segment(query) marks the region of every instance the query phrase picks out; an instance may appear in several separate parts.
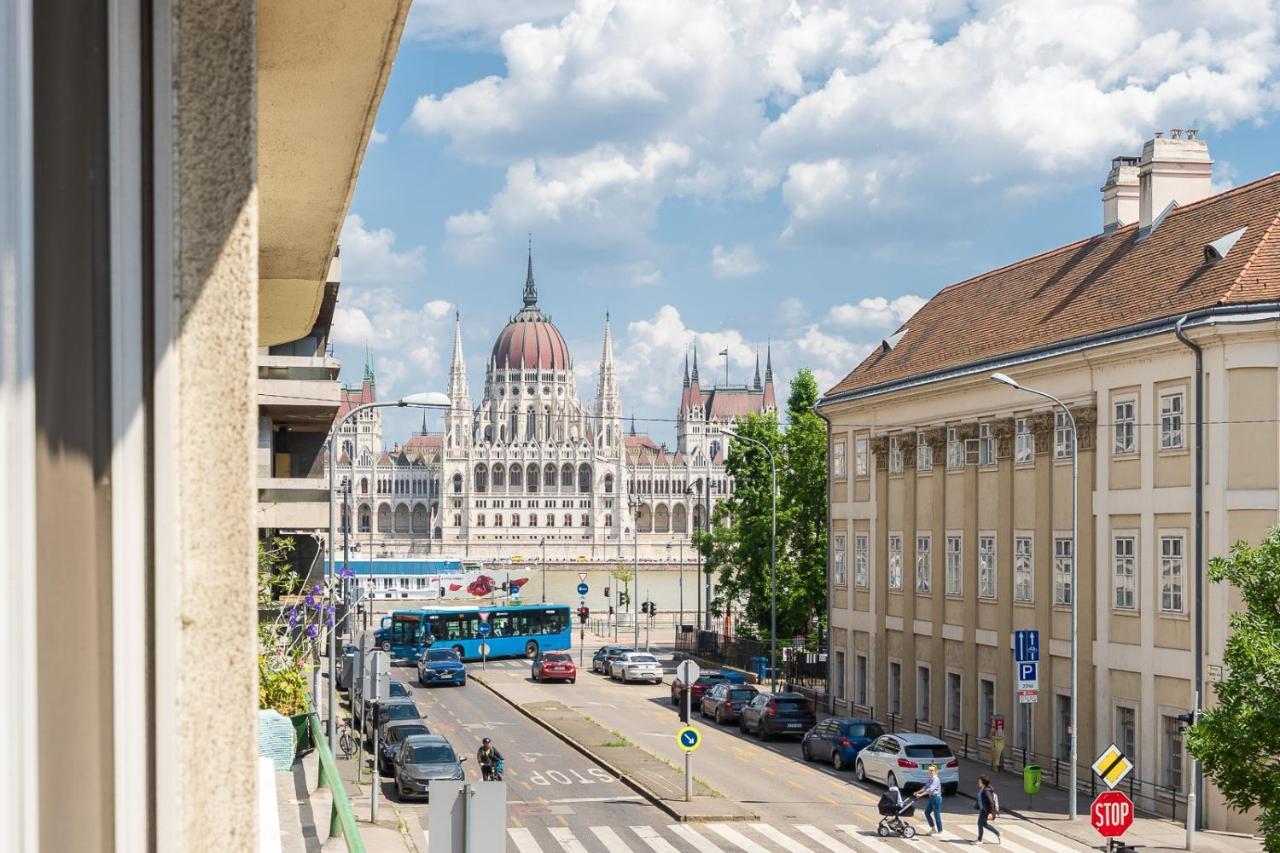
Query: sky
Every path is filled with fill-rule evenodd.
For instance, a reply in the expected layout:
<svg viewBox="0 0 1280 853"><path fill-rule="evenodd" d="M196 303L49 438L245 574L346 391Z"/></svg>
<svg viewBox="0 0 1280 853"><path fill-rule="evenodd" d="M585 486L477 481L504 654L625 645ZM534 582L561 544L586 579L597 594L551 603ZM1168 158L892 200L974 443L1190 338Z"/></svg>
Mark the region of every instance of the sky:
<svg viewBox="0 0 1280 853"><path fill-rule="evenodd" d="M1100 186L1115 155L1137 155L1155 131L1198 127L1214 158L1214 188L1224 190L1280 170L1280 0L1108 2L901 0L802 3L783 0L414 0L340 240L343 278L332 337L347 382L359 382L368 349L382 398L446 388L455 312L460 314L472 402L482 393L485 360L500 329L519 308L530 239L540 302L570 345L581 400L593 399L605 314L611 315L623 408L660 441L673 441L684 355L697 347L703 380L749 382L757 356L771 348L781 400L796 369L813 369L823 391L835 384L933 294L950 283L1101 231ZM383 421L387 444L405 440L422 416L396 412Z"/></svg>

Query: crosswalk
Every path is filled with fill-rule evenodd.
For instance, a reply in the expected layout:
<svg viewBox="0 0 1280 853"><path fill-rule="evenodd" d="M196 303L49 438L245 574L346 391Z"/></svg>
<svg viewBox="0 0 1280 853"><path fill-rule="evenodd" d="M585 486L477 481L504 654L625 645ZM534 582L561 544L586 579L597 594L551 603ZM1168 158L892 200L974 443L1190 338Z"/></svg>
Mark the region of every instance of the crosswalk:
<svg viewBox="0 0 1280 853"><path fill-rule="evenodd" d="M765 823L695 823L624 826L533 826L508 828L508 850L520 853L696 853L882 853L913 850L922 853L954 853L958 845L970 846L976 843L976 827L971 820L962 823L952 820L943 834L906 839L877 837L874 826L844 824L822 827L811 824L776 826ZM1072 853L1092 849L1024 821L1005 818L999 822L1002 846L1009 853Z"/></svg>

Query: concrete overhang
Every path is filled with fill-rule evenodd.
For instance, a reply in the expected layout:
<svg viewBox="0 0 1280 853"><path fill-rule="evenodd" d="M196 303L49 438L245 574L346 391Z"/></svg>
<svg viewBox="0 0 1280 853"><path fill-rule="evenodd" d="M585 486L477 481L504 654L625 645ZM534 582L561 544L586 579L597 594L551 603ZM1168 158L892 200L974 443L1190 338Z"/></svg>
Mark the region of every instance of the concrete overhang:
<svg viewBox="0 0 1280 853"><path fill-rule="evenodd" d="M294 341L310 333L323 302L326 276L412 0L260 0L257 6L259 254L259 347Z"/></svg>

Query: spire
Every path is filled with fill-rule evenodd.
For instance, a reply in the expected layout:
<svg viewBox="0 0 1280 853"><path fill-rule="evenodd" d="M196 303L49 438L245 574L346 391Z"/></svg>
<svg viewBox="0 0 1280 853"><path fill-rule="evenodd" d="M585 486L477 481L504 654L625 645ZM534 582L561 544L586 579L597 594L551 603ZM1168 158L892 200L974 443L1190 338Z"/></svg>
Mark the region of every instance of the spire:
<svg viewBox="0 0 1280 853"><path fill-rule="evenodd" d="M424 407L422 417L422 422L421 429L419 434L424 436L428 433L427 427L427 423L426 410Z"/></svg>
<svg viewBox="0 0 1280 853"><path fill-rule="evenodd" d="M370 351L366 340L365 350L366 348L366 353L363 382L367 384L372 385L376 385Z"/></svg>
<svg viewBox="0 0 1280 853"><path fill-rule="evenodd" d="M526 282L525 283L523 295L523 303L526 308L536 307L537 301L537 295L532 266L531 241L531 233L529 239Z"/></svg>
<svg viewBox="0 0 1280 853"><path fill-rule="evenodd" d="M768 344L767 355L765 379L765 383L772 383L773 379L773 374L771 360L771 344Z"/></svg>
<svg viewBox="0 0 1280 853"><path fill-rule="evenodd" d="M686 351L684 359L683 387L687 389L690 385L689 361L688 352Z"/></svg>
<svg viewBox="0 0 1280 853"><path fill-rule="evenodd" d="M753 389L757 391L761 390L761 385L760 362L757 350L756 357L755 370L753 384Z"/></svg>
<svg viewBox="0 0 1280 853"><path fill-rule="evenodd" d="M606 312L603 340L601 364L602 372L607 368L611 373L614 365L610 318L608 312Z"/></svg>
<svg viewBox="0 0 1280 853"><path fill-rule="evenodd" d="M469 393L467 383L465 364L462 345L460 319L460 312L455 310L455 324L452 357L448 388L448 392L456 405L464 403L468 405Z"/></svg>
<svg viewBox="0 0 1280 853"><path fill-rule="evenodd" d="M636 423L634 412L633 411L631 418L630 431L630 435L633 437L637 436Z"/></svg>
<svg viewBox="0 0 1280 853"><path fill-rule="evenodd" d="M771 343L767 350L763 396L761 402L764 411L776 410L777 406L774 388L772 364L771 359Z"/></svg>
<svg viewBox="0 0 1280 853"><path fill-rule="evenodd" d="M698 384L699 380L698 374L697 353L697 347L695 342L694 348L693 361L691 380L693 384Z"/></svg>

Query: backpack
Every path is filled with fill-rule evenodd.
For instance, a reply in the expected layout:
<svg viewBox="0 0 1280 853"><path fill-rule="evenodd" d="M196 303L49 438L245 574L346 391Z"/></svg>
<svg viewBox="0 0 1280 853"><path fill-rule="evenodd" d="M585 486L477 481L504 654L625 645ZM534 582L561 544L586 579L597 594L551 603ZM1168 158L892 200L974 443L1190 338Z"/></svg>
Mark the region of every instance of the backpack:
<svg viewBox="0 0 1280 853"><path fill-rule="evenodd" d="M999 800L998 795L992 786L986 789L987 800L991 814L997 817L999 816Z"/></svg>

